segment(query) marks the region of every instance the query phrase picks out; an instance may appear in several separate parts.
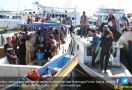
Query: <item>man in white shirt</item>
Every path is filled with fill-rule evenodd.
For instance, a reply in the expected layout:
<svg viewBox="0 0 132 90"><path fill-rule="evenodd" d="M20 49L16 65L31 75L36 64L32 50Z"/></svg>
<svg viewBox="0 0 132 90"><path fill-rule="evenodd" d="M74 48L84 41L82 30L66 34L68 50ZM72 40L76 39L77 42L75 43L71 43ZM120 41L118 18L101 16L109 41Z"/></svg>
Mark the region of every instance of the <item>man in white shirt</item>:
<svg viewBox="0 0 132 90"><path fill-rule="evenodd" d="M83 11L83 15L81 16L80 21L81 29L80 27L81 33L81 37L84 36L88 35L87 34L87 30L88 22L88 18L85 13L85 11Z"/></svg>

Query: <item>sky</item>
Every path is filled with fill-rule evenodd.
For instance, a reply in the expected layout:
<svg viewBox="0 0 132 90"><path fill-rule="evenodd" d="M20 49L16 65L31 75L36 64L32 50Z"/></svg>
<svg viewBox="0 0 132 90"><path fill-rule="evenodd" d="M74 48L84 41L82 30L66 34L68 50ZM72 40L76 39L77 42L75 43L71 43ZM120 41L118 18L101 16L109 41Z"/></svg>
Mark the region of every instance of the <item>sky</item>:
<svg viewBox="0 0 132 90"><path fill-rule="evenodd" d="M87 15L91 15L91 14L95 13L95 11L96 9L101 7L108 8L114 8L125 9L126 13L131 12L132 12L132 0L0 0L0 11L1 9L6 10L11 10L15 11L26 9L35 8L35 7L32 3L36 1L37 1L43 5L47 6L60 7L74 8L76 7L78 12L86 11Z"/></svg>

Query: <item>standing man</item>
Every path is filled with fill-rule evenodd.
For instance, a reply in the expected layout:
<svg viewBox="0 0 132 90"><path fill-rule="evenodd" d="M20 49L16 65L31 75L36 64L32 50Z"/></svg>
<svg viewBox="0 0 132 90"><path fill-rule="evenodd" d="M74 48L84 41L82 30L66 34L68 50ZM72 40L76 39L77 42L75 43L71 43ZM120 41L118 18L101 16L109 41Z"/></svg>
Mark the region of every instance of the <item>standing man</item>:
<svg viewBox="0 0 132 90"><path fill-rule="evenodd" d="M80 29L81 33L81 37L84 36L86 37L87 35L87 30L88 22L88 18L85 13L85 11L83 11L83 15L81 16L80 21L81 28Z"/></svg>
<svg viewBox="0 0 132 90"><path fill-rule="evenodd" d="M92 52L92 61L91 65L94 66L96 66L95 61L96 55L95 51L98 45L100 38L96 35L96 31L95 30L91 30L93 38L92 45L91 44Z"/></svg>
<svg viewBox="0 0 132 90"><path fill-rule="evenodd" d="M7 37L6 40L7 42L4 46L4 51L6 56L9 63L10 64L16 64L17 57L15 53L15 49L14 51L13 46L11 42L11 38L9 37Z"/></svg>
<svg viewBox="0 0 132 90"><path fill-rule="evenodd" d="M19 41L18 46L19 44L18 54L19 58L18 56L19 60L19 64L21 65L25 65L26 63L25 58L26 60L26 48L25 41L26 41L24 37L24 33L20 33L19 37Z"/></svg>
<svg viewBox="0 0 132 90"><path fill-rule="evenodd" d="M110 53L110 49L112 46L113 38L113 34L109 29L108 25L104 25L103 29L104 31L104 33L102 37L101 38L101 44L100 42L101 51L100 60L101 62L100 66L102 71L104 69L104 70L105 74L108 66L108 64L110 55L109 51ZM105 65L104 66L103 64L104 60L105 61ZM105 60L104 59L105 56ZM103 65L104 67L103 69Z"/></svg>

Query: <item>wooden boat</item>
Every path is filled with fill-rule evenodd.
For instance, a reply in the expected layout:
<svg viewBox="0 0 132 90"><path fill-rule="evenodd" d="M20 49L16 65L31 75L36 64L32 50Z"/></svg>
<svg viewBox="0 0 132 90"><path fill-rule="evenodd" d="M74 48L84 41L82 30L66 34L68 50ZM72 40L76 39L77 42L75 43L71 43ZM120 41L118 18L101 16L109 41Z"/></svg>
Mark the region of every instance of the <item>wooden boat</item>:
<svg viewBox="0 0 132 90"><path fill-rule="evenodd" d="M75 31L75 34L72 34L72 41L70 45L71 47L71 53L76 54L78 54L79 60L79 64L82 69L82 72L86 72L88 75L89 76L93 77L93 78L96 82L97 80L107 82L105 83L100 83L101 87L104 88L104 87L108 89L106 90L115 90L114 86L118 85L117 84L116 78L117 79L123 77L132 77L131 73L129 71L120 61L120 48L123 48L123 46L118 44L116 44L115 43L114 48L116 48L115 52L115 56L113 57L112 66L112 67L107 70L107 73L101 73L101 70L100 72L99 67L92 67L91 64L92 57L89 53L89 46L91 45L90 41L93 39L89 38L86 38L82 37L82 38L79 36L77 32L78 32L79 28L78 27ZM105 90L107 89L103 89L101 90Z"/></svg>
<svg viewBox="0 0 132 90"><path fill-rule="evenodd" d="M41 69L33 70L26 75L25 77L20 79L21 80L16 81L16 83L8 87L4 88L4 90L17 90L21 88L23 90L29 90L29 88L31 88L30 90L36 90L35 87L35 83L34 86L31 87L31 84L29 84L34 82L32 81L39 81L43 82L40 84L43 84L43 86L37 87L42 90L44 89L47 90L53 90L58 87L57 86L66 76L67 76L78 63L78 57L77 55L75 56L67 54L65 54L60 56L56 58L55 58L50 62L49 62L45 65L40 68ZM55 86L57 87L52 87L50 86L51 84L55 84L53 83L51 83L55 81L59 81L55 83L57 85ZM45 82L48 81L49 80L49 86L43 87L45 83L47 85ZM28 82L29 85L25 84L27 83L23 83L21 82L25 82L23 81Z"/></svg>
<svg viewBox="0 0 132 90"><path fill-rule="evenodd" d="M6 57L2 57L4 58L0 59L0 69L1 67L0 72L2 72L0 75L1 76L2 76L4 80L9 80L6 78L11 77L18 77L18 78L13 80L14 81L15 80L19 80L17 79L21 77L24 77L26 73L30 71L31 69L35 69L39 67L35 65L18 65L8 64L7 58ZM66 43L65 44L61 44L60 47L60 49L57 55L56 55L51 59L47 62L50 62L57 59L59 57L67 52L69 45L69 44L71 40L70 34L69 33L65 39ZM55 25L57 26L53 26L56 27L58 26L56 25L59 25L60 28L60 26L64 26L65 25L58 24L52 24L50 25ZM48 27L50 27L49 24ZM38 23L37 25L39 25Z"/></svg>

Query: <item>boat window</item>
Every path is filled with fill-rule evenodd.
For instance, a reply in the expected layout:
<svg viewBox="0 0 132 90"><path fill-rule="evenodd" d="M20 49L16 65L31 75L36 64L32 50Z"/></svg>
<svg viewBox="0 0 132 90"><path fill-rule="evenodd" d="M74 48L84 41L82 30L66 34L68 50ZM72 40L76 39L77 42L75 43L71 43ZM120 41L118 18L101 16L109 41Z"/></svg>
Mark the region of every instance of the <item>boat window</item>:
<svg viewBox="0 0 132 90"><path fill-rule="evenodd" d="M72 16L72 20L75 20L74 16L73 18Z"/></svg>
<svg viewBox="0 0 132 90"><path fill-rule="evenodd" d="M108 18L108 16L106 16L105 19L106 21Z"/></svg>
<svg viewBox="0 0 132 90"><path fill-rule="evenodd" d="M55 18L55 16L56 15L52 14L52 18Z"/></svg>
<svg viewBox="0 0 132 90"><path fill-rule="evenodd" d="M103 17L106 21L107 20L107 16L105 15L103 15Z"/></svg>
<svg viewBox="0 0 132 90"><path fill-rule="evenodd" d="M63 15L59 14L59 18L60 17Z"/></svg>
<svg viewBox="0 0 132 90"><path fill-rule="evenodd" d="M57 17L58 15L59 14L54 15Z"/></svg>
<svg viewBox="0 0 132 90"><path fill-rule="evenodd" d="M17 19L17 16L12 16L12 19Z"/></svg>
<svg viewBox="0 0 132 90"><path fill-rule="evenodd" d="M94 25L96 25L96 22L94 22Z"/></svg>
<svg viewBox="0 0 132 90"><path fill-rule="evenodd" d="M65 15L65 18L67 18L67 15Z"/></svg>
<svg viewBox="0 0 132 90"><path fill-rule="evenodd" d="M66 15L62 14L62 18L66 18L64 16Z"/></svg>
<svg viewBox="0 0 132 90"><path fill-rule="evenodd" d="M10 17L5 15L4 14L3 19L8 19Z"/></svg>
<svg viewBox="0 0 132 90"><path fill-rule="evenodd" d="M24 13L27 14L27 12Z"/></svg>
<svg viewBox="0 0 132 90"><path fill-rule="evenodd" d="M5 17L7 16L3 15L3 19L7 18Z"/></svg>
<svg viewBox="0 0 132 90"><path fill-rule="evenodd" d="M100 17L101 18L102 18L101 14Z"/></svg>
<svg viewBox="0 0 132 90"><path fill-rule="evenodd" d="M32 14L32 12L29 12L29 14Z"/></svg>
<svg viewBox="0 0 132 90"><path fill-rule="evenodd" d="M92 56L92 50L88 45L87 50L87 54L86 52L87 56Z"/></svg>
<svg viewBox="0 0 132 90"><path fill-rule="evenodd" d="M79 50L79 45L77 45L77 50Z"/></svg>
<svg viewBox="0 0 132 90"><path fill-rule="evenodd" d="M21 19L23 17L19 16L18 15L18 19Z"/></svg>
<svg viewBox="0 0 132 90"><path fill-rule="evenodd" d="M1 20L3 17L3 15L0 15Z"/></svg>
<svg viewBox="0 0 132 90"><path fill-rule="evenodd" d="M9 16L6 16L6 19L9 19Z"/></svg>
<svg viewBox="0 0 132 90"><path fill-rule="evenodd" d="M89 24L92 24L92 22L89 22Z"/></svg>
<svg viewBox="0 0 132 90"><path fill-rule="evenodd" d="M79 28L77 31L77 35L80 35L81 31Z"/></svg>

